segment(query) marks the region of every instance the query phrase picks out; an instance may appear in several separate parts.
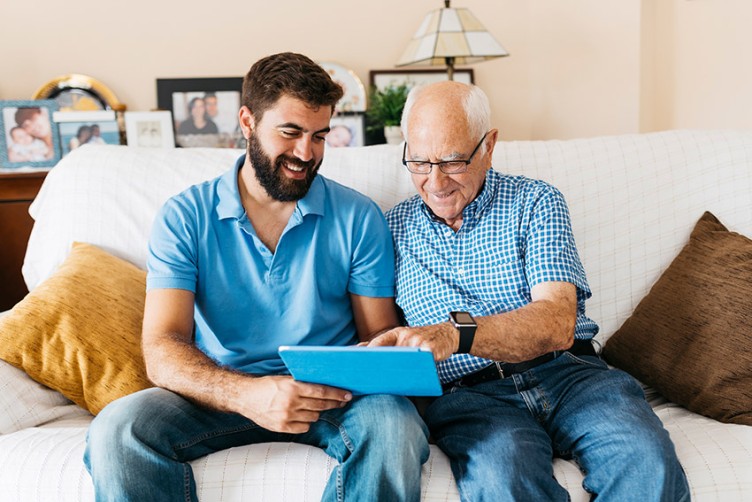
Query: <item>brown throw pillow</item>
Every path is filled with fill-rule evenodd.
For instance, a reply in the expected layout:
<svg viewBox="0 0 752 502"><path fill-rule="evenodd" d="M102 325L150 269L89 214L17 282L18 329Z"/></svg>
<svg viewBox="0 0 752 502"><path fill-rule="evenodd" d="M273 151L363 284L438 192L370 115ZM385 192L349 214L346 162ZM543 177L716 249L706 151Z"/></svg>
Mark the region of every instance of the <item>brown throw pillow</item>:
<svg viewBox="0 0 752 502"><path fill-rule="evenodd" d="M31 292L6 315L0 318L0 358L21 369L42 384L58 391L77 404L96 414L111 401L152 385L146 376L140 341L145 295L145 272L125 261L115 257L90 244L74 243L69 256L56 272Z"/></svg>
<svg viewBox="0 0 752 502"><path fill-rule="evenodd" d="M643 382L654 387L667 398L695 412L723 422L752 425L752 240L740 234L728 231L712 213L706 212L696 225L687 244L636 308L632 315L606 343L603 353L608 362L630 373Z"/></svg>

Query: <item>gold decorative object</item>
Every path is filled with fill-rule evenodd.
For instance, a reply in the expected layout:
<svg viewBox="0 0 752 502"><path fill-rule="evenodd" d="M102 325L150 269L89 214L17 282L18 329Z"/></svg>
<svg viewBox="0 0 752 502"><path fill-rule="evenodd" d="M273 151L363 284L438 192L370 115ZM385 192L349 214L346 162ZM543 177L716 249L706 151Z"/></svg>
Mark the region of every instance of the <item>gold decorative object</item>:
<svg viewBox="0 0 752 502"><path fill-rule="evenodd" d="M124 111L125 105L121 104L113 92L103 84L91 77L80 74L68 74L53 79L41 86L33 95L32 99L53 99L58 103L60 111L80 111L113 110L120 112Z"/></svg>

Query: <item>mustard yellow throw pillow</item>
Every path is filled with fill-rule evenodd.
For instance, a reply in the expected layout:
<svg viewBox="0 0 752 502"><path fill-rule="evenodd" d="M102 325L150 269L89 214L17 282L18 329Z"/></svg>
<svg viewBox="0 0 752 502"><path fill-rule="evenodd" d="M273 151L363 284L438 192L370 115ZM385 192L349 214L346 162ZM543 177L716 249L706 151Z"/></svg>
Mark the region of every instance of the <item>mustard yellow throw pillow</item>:
<svg viewBox="0 0 752 502"><path fill-rule="evenodd" d="M145 271L90 244L74 243L69 256L56 272L31 292L6 315L0 318L0 358L23 370L35 380L61 393L72 401L96 415L102 408L115 399L152 386L146 375L140 341L145 295Z"/></svg>

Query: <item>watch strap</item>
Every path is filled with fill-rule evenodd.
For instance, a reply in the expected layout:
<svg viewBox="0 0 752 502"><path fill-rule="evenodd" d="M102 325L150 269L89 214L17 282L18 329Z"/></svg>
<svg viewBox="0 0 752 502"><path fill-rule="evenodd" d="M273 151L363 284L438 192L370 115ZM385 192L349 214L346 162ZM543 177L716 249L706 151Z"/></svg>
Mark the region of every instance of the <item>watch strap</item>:
<svg viewBox="0 0 752 502"><path fill-rule="evenodd" d="M458 326L459 334L459 345L457 353L469 353L472 347L474 339L476 328L475 326Z"/></svg>

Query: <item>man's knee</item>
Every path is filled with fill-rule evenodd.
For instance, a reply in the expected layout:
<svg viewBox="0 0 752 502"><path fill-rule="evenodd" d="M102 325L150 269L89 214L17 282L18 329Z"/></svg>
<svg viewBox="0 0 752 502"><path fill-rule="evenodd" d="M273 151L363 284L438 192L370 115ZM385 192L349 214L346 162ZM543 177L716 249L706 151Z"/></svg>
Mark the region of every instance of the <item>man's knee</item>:
<svg viewBox="0 0 752 502"><path fill-rule="evenodd" d="M163 413L158 413L158 409L163 408L170 399L178 397L168 391L158 388L150 388L121 398L107 405L94 419L89 428L87 436L87 449L91 451L102 448L106 450L108 455L118 451L124 451L120 447L127 443L135 436L143 440L149 440L148 430L158 430L162 427L158 424Z"/></svg>
<svg viewBox="0 0 752 502"><path fill-rule="evenodd" d="M666 431L661 428L638 427L632 429L631 440L625 441L618 448L618 455L623 458L625 462L637 464L643 475L660 479L661 477L670 478L677 476L683 476L683 472L677 458L674 445Z"/></svg>
<svg viewBox="0 0 752 502"><path fill-rule="evenodd" d="M428 447L428 429L412 403L404 397L387 395L374 395L361 398L359 413L363 419L360 426L365 427L364 435L370 443L377 444L383 449L397 452L411 450L420 456L427 455Z"/></svg>
<svg viewBox="0 0 752 502"><path fill-rule="evenodd" d="M413 403L406 398L400 396L384 395L374 395L367 398L369 400L368 411L377 415L378 419L374 421L380 430L387 430L399 434L406 433L411 434L416 433L427 434L427 429L423 421L420 417Z"/></svg>

